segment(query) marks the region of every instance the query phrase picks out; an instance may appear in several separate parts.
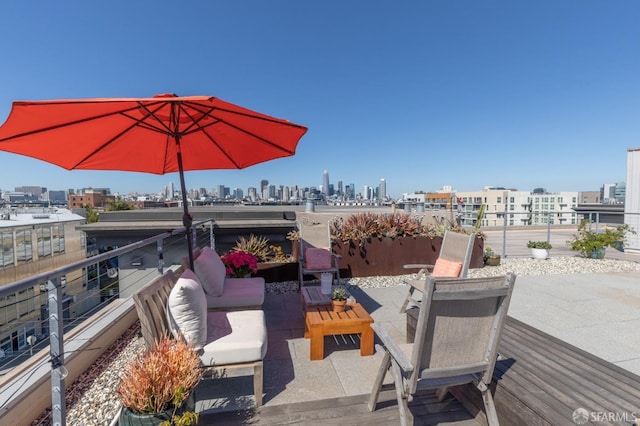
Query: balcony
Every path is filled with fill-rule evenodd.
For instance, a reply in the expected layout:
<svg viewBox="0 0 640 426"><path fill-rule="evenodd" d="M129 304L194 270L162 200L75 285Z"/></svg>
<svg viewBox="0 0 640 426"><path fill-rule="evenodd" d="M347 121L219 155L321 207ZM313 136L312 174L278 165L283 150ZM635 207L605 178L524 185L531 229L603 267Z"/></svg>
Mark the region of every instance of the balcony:
<svg viewBox="0 0 640 426"><path fill-rule="evenodd" d="M360 357L357 350L357 340L327 341L325 361L308 361L308 342L300 337L299 294L285 292L269 294L264 306L269 330L269 350L265 364L265 405L259 412L251 409L251 385L242 384L242 378L230 378L225 382L206 381L198 391L204 422L223 422L239 416L254 417L267 424L277 424L298 418L302 421L331 415L346 421L352 414L364 422L382 418L392 419L397 411L393 394L383 408L371 414L362 410L364 397L370 390L372 380L379 363L379 356ZM627 283L640 277L637 272L582 276L571 273L559 276L519 276L510 312L511 316L530 327L512 323L513 333L526 332L547 346L560 340L565 343L558 350L568 345L593 345L582 347L590 354L619 363L622 367L601 363L614 372L625 367L629 377L640 372L640 353L631 349L640 347L634 333L630 341L612 343L611 330L624 322L640 320L637 309L630 309L625 300L639 296ZM137 318L130 298L121 293L120 297L86 318L81 324L64 334L64 366L69 375L60 383L68 385L93 366L100 355L116 342L121 345L128 338L136 342L135 329ZM51 353L48 347L35 352L27 362L6 371L0 382L0 399L3 403L0 424L24 424L25 413L38 413L51 406L52 384ZM386 288L356 288L358 301L365 303L376 322L384 323L400 335L405 332L405 318L397 313L404 288L399 285ZM420 420L427 422L437 420L444 424L473 424L473 408L465 407L456 399L450 397L443 403L437 403L430 394L416 402L416 411L428 413ZM507 253L507 259L527 256L526 241L546 239L547 228L508 231L505 247L501 243L503 235L501 231L485 231L494 251ZM150 241L143 247L117 249L131 259L142 256L143 265L132 265L130 275L121 277L142 286L158 273L157 241ZM562 245L573 230L553 226L552 241L555 256L574 256ZM553 317L564 309L572 311L568 318L579 323L553 325ZM639 262L637 255L612 251L606 257ZM103 416L97 424L107 424L116 413L105 410L92 412L93 417ZM568 301L570 293L567 287L573 283L583 289L578 300ZM555 292L561 292L568 303L561 308L548 299ZM67 420L68 424L76 424L77 419L70 404ZM591 303L596 310L582 312L577 309ZM621 350L616 360L610 350L613 346ZM48 278L54 279L65 271L55 271ZM114 364L104 361L106 370L114 368ZM174 247L167 244L162 248L169 251ZM625 405L619 405L617 411L625 411ZM550 304L559 311L549 311ZM585 337L585 333L602 333ZM537 328L537 333L530 330L531 326ZM613 288L619 292L606 293ZM628 295L621 301L620 294ZM570 353L585 354L578 350ZM523 357L520 353L509 356Z"/></svg>

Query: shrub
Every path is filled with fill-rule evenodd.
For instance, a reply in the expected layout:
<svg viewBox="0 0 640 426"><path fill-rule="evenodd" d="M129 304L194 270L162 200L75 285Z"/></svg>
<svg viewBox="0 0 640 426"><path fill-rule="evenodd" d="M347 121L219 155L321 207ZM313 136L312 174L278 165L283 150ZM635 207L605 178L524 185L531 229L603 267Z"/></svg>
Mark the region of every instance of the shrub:
<svg viewBox="0 0 640 426"><path fill-rule="evenodd" d="M241 235L236 242L236 246L230 251L235 252L240 251L254 255L258 260L260 262L264 262L268 259L270 251L268 238L262 236L258 237L252 234L251 234L248 239Z"/></svg>
<svg viewBox="0 0 640 426"><path fill-rule="evenodd" d="M116 390L122 404L136 414L153 414L160 413L173 408L175 415L175 410L183 405L189 394L202 377L202 370L200 366L200 358L186 342L165 337L125 366L119 383Z"/></svg>
<svg viewBox="0 0 640 426"><path fill-rule="evenodd" d="M527 246L528 248L543 249L549 250L553 247L552 246L549 242L545 241L528 241Z"/></svg>
<svg viewBox="0 0 640 426"><path fill-rule="evenodd" d="M604 230L600 231L592 231L587 227L593 222L585 219L580 224L577 232L572 239L567 242L571 249L580 253L585 257L589 257L593 251L608 247L619 248L623 247L626 242L626 236L627 232L633 234L637 232L626 224L617 226L612 228L605 226Z"/></svg>

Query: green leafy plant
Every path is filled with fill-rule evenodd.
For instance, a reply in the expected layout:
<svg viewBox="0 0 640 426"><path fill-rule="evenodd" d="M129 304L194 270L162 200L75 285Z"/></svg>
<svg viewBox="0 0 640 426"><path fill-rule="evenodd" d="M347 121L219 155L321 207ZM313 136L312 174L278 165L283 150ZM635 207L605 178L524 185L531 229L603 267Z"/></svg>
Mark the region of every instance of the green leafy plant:
<svg viewBox="0 0 640 426"><path fill-rule="evenodd" d="M346 289L342 287L337 287L332 290L331 299L335 301L346 301L348 297L348 295Z"/></svg>
<svg viewBox="0 0 640 426"><path fill-rule="evenodd" d="M635 230L626 224L613 227L606 227L602 230L598 231L592 231L589 229L592 222L588 220L583 220L579 226L577 232L567 243L573 251L577 251L585 257L591 257L593 252L608 247L619 248L623 247L626 242L627 233L636 234Z"/></svg>
<svg viewBox="0 0 640 426"><path fill-rule="evenodd" d="M487 244L484 248L484 252L483 256L485 263L487 259L494 259L500 257L500 255L496 254L492 247L488 245Z"/></svg>
<svg viewBox="0 0 640 426"><path fill-rule="evenodd" d="M552 249L552 245L549 242L545 241L528 241L527 246L528 248L543 249L549 250Z"/></svg>
<svg viewBox="0 0 640 426"><path fill-rule="evenodd" d="M194 423L185 423L191 416L177 415L177 410L183 406L190 393L200 380L203 374L200 365L200 358L188 344L181 339L175 340L165 336L153 346L126 365L116 390L122 404L135 414L157 414L172 410L172 421L168 424L196 424Z"/></svg>

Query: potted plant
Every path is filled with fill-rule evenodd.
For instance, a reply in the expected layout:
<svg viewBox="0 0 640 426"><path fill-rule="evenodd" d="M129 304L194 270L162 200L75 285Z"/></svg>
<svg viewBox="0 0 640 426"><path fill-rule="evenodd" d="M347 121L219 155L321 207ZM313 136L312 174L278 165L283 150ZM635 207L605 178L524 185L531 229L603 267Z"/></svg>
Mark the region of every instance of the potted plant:
<svg viewBox="0 0 640 426"><path fill-rule="evenodd" d="M198 423L198 414L191 411L186 411L185 403L194 387L198 384L202 376L202 371L200 358L188 344L181 339L176 340L165 337L125 366L116 391L123 406L120 415L119 426L140 425L193 425Z"/></svg>
<svg viewBox="0 0 640 426"><path fill-rule="evenodd" d="M491 246L487 245L484 249L484 264L488 266L496 266L500 265L501 256L495 253Z"/></svg>
<svg viewBox="0 0 640 426"><path fill-rule="evenodd" d="M550 243L546 241L528 241L527 247L531 249L531 254L534 259L543 260L547 259L549 254L549 250L553 247Z"/></svg>
<svg viewBox="0 0 640 426"><path fill-rule="evenodd" d="M249 277L257 272L258 268L258 258L250 253L239 250L230 252L222 256L221 259L226 268L226 275L235 278L244 278Z"/></svg>
<svg viewBox="0 0 640 426"><path fill-rule="evenodd" d="M334 312L344 312L347 302L348 295L346 289L343 287L336 287L332 290L331 297L331 304Z"/></svg>
<svg viewBox="0 0 640 426"><path fill-rule="evenodd" d="M633 234L637 232L627 224L610 227L605 226L603 230L591 231L589 228L591 221L587 220L583 220L579 226L576 234L567 243L573 251L577 251L584 256L589 258L600 259L604 257L606 247L612 247L618 249L622 248L626 242L626 236L627 232Z"/></svg>

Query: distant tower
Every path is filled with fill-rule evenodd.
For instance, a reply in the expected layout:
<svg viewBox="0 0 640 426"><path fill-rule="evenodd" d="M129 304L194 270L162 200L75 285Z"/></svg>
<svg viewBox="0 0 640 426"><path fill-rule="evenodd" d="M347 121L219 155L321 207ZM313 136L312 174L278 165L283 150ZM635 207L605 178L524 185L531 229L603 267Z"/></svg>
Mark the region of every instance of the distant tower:
<svg viewBox="0 0 640 426"><path fill-rule="evenodd" d="M324 170L323 175L323 185L322 189L325 196L329 196L330 195L329 188L329 174L327 170Z"/></svg>
<svg viewBox="0 0 640 426"><path fill-rule="evenodd" d="M380 182L378 192L378 200L382 201L386 199L386 183L384 177Z"/></svg>
<svg viewBox="0 0 640 426"><path fill-rule="evenodd" d="M260 197L264 199L268 198L268 194L267 190L269 182L268 180L264 179L262 179L260 185Z"/></svg>

